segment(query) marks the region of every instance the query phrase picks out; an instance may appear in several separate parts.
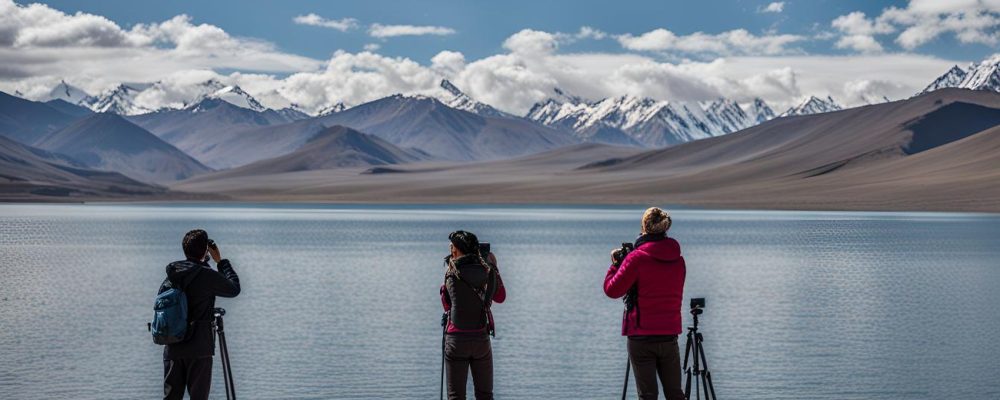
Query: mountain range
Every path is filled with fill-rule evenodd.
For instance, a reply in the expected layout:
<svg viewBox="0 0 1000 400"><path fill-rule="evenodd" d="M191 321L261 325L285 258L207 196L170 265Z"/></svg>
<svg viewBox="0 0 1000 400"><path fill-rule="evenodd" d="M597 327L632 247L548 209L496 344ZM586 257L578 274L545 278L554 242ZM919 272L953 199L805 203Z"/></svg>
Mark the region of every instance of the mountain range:
<svg viewBox="0 0 1000 400"><path fill-rule="evenodd" d="M655 168L597 155L633 153L646 160L656 158L644 149L662 149L672 159L689 159L688 151L711 145L716 151L702 153L730 157L740 152L722 150L733 133L755 132L759 126L769 126L768 135L754 134L755 141L768 144L784 136L794 128L833 121L860 131L867 130L834 116L846 115L860 117L856 110L873 106L844 109L831 98L812 96L778 115L760 98L743 104L725 99L702 102L673 102L627 95L592 101L556 89L522 118L473 99L445 79L431 96L398 94L350 107L335 103L311 117L293 105L277 110L266 107L241 88L210 80L188 89L170 107L149 111L138 105L145 96L174 96L177 88L157 82L149 84L125 84L93 97L63 81L50 93L51 99L42 103L0 93L0 133L24 146L30 154L55 156L62 164L83 171L113 171L139 182L185 190L194 182L220 182L225 179L259 183L256 177L307 173L320 182L328 175L346 179L342 174L393 175L393 171L411 171L410 165L449 169L482 171L479 166L507 166L561 155L561 166L578 159L580 164L563 172L572 175L585 170L616 181L624 167L670 175L677 169L709 171L712 164L656 164ZM927 88L940 88L903 102L910 105L943 91L950 94L937 99L957 102L966 92L980 108L938 106L938 114L906 114L908 108L878 108L893 125L868 117L868 136L880 137L890 130L939 132L938 136L914 135L903 152L912 157L935 152L955 141L965 141L992 126L993 107L974 93L996 91L998 56L963 68L953 67ZM839 145L816 133L796 138L804 144L824 143L834 155ZM983 122L968 132L954 132L957 125L971 119ZM895 118L904 114L913 120L923 118L937 123L920 125L900 122ZM404 174L433 187L441 186L429 180L434 174ZM868 139L841 134L840 139L869 143ZM757 156L767 152L755 143L741 143L748 149L758 148ZM513 169L524 182L536 180L520 174L525 169ZM953 86L977 90L953 92ZM249 186L236 197L255 190ZM810 161L824 157L812 153ZM878 101L875 105L898 104ZM800 168L793 162L788 169Z"/></svg>

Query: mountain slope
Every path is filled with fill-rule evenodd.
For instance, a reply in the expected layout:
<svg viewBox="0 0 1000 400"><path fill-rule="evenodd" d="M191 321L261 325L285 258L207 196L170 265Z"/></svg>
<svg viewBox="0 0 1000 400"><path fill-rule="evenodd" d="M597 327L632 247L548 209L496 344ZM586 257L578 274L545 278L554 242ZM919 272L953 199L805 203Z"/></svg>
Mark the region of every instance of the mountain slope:
<svg viewBox="0 0 1000 400"><path fill-rule="evenodd" d="M31 144L47 134L63 127L74 121L75 117L59 111L43 103L28 100L0 92L0 134L24 144Z"/></svg>
<svg viewBox="0 0 1000 400"><path fill-rule="evenodd" d="M497 117L515 117L499 110L487 104L475 100L460 90L453 84L449 81L445 79L440 82L439 87L445 92L441 99L445 104L452 108L471 112L482 116Z"/></svg>
<svg viewBox="0 0 1000 400"><path fill-rule="evenodd" d="M232 160L217 160L217 148L221 146L230 146L230 142L239 138L242 132L259 128L284 124L295 121L287 116L270 109L260 112L237 106L220 99L206 98L182 110L165 110L147 114L129 117L129 120L151 132L190 155L204 164L216 168L225 168L243 164ZM251 161L274 156L275 154L257 155L248 149L245 158Z"/></svg>
<svg viewBox="0 0 1000 400"><path fill-rule="evenodd" d="M422 160L426 158L423 154L401 149L379 138L341 126L334 126L325 129L311 138L301 147L295 151L278 157L257 161L241 167L193 178L190 182L231 178L235 177L278 174L290 172L373 166L408 163Z"/></svg>
<svg viewBox="0 0 1000 400"><path fill-rule="evenodd" d="M70 103L61 99L53 99L43 103L63 113L73 117L79 118L91 115L94 113L90 109L80 105Z"/></svg>
<svg viewBox="0 0 1000 400"><path fill-rule="evenodd" d="M21 144L0 136L0 199L8 201L18 201L61 200L77 198L115 198L127 196L162 194L165 189L136 181L116 172L106 172L87 169L62 156Z"/></svg>
<svg viewBox="0 0 1000 400"><path fill-rule="evenodd" d="M394 95L354 107L341 112L316 118L328 126L341 125L372 134L403 148L415 148L435 156L451 160L486 160L512 157L539 152L579 142L572 135L517 118L489 117L451 108L436 99L430 97Z"/></svg>
<svg viewBox="0 0 1000 400"><path fill-rule="evenodd" d="M36 146L43 149L67 155L79 161L89 168L119 172L132 178L147 182L166 182L182 179L211 170L179 150L145 130L112 113L98 113L80 120L37 141Z"/></svg>

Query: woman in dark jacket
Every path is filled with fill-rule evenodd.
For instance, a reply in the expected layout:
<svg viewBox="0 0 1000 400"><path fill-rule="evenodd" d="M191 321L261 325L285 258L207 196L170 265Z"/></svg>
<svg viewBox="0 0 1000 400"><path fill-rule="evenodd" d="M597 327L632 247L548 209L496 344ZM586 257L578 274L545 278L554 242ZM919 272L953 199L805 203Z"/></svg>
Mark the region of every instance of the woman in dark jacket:
<svg viewBox="0 0 1000 400"><path fill-rule="evenodd" d="M681 369L677 337L681 332L681 308L686 269L678 242L665 234L672 224L669 214L654 206L643 214L641 234L634 245L634 249L620 263L616 263L616 252L612 251L612 264L607 273L604 283L604 291L610 298L621 298L631 291L635 304L628 308L623 318L622 335L628 337L628 354L634 373L637 390L640 399L656 399L658 395L657 377L662 383L667 399L684 399L681 387Z"/></svg>
<svg viewBox="0 0 1000 400"><path fill-rule="evenodd" d="M466 382L471 368L476 400L493 399L493 368L490 335L495 331L490 307L492 302L503 303L507 295L496 265L496 257L491 253L482 258L478 238L470 232L456 231L449 235L451 253L445 260L446 271L444 283L440 291L442 303L447 316L444 356L446 362L448 399L466 399Z"/></svg>

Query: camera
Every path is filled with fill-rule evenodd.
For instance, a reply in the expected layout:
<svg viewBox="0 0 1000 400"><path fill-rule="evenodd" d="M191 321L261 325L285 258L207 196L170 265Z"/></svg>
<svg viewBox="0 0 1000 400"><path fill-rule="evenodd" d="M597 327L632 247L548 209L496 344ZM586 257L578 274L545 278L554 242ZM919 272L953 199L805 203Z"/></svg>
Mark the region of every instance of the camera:
<svg viewBox="0 0 1000 400"><path fill-rule="evenodd" d="M634 245L631 243L622 243L620 248L614 252L614 263L616 266L620 264L630 252L634 250Z"/></svg>
<svg viewBox="0 0 1000 400"><path fill-rule="evenodd" d="M705 298L691 298L690 303L691 313L696 315L701 314L706 306L705 303Z"/></svg>
<svg viewBox="0 0 1000 400"><path fill-rule="evenodd" d="M208 239L208 247L211 249L217 249L217 246L213 239Z"/></svg>
<svg viewBox="0 0 1000 400"><path fill-rule="evenodd" d="M489 242L480 242L479 245L479 251L481 256L485 258L486 257L490 254L491 250L491 246Z"/></svg>

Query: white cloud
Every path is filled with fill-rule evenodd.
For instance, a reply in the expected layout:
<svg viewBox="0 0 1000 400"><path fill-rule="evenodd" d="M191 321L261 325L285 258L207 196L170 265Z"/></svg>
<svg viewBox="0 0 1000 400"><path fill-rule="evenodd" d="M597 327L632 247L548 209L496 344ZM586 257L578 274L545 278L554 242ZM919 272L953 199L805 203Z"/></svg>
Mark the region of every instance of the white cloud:
<svg viewBox="0 0 1000 400"><path fill-rule="evenodd" d="M528 29L524 29L507 38L503 43L503 47L514 53L531 55L536 54L546 54L554 52L558 47L558 37L552 33Z"/></svg>
<svg viewBox="0 0 1000 400"><path fill-rule="evenodd" d="M455 29L441 26L426 26L404 25L385 25L376 23L371 25L368 32L370 36L378 38L384 38L400 36L449 35L456 33Z"/></svg>
<svg viewBox="0 0 1000 400"><path fill-rule="evenodd" d="M762 8L760 11L764 13L782 13L786 2L781 2L773 2L769 3L766 7Z"/></svg>
<svg viewBox="0 0 1000 400"><path fill-rule="evenodd" d="M337 20L327 19L311 12L310 14L296 16L292 20L297 24L324 27L334 29L343 32L356 28L359 24L358 20L351 18L344 18Z"/></svg>
<svg viewBox="0 0 1000 400"><path fill-rule="evenodd" d="M637 36L629 34L618 35L616 38L625 49L639 51L672 51L688 54L745 55L773 55L799 52L799 50L788 48L789 45L806 40L805 36L786 34L766 34L758 36L744 29L737 29L717 34L708 34L701 32L679 36L668 30L659 28Z"/></svg>
<svg viewBox="0 0 1000 400"><path fill-rule="evenodd" d="M365 51L373 52L379 50L382 46L376 43L369 43L362 46Z"/></svg>
<svg viewBox="0 0 1000 400"><path fill-rule="evenodd" d="M928 0L911 0L906 7L901 8L893 6L885 9L880 15L872 19L867 18L864 13L856 11L836 18L831 24L850 38L838 41L837 48L852 48L859 51L870 52L882 46L876 42L875 35L895 33L899 32L895 39L895 43L907 50L913 50L945 34L952 34L961 43L995 46L1000 43L1000 0L960 0L950 1Z"/></svg>

